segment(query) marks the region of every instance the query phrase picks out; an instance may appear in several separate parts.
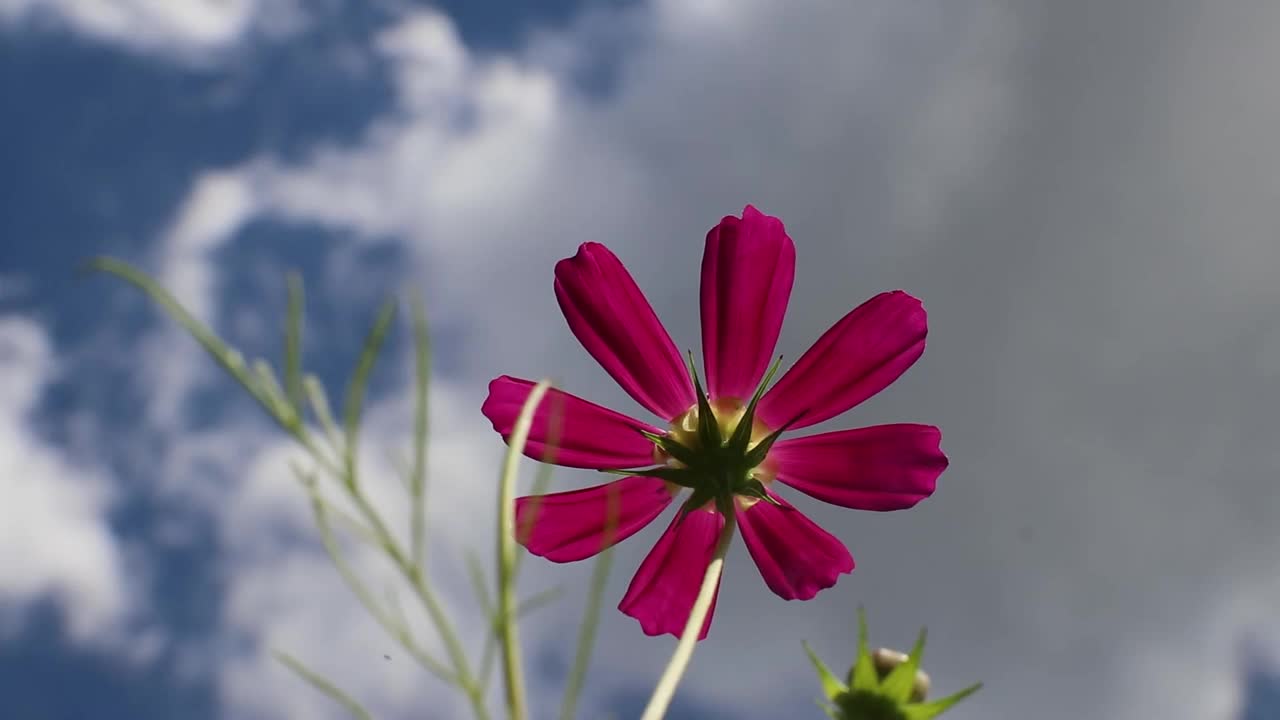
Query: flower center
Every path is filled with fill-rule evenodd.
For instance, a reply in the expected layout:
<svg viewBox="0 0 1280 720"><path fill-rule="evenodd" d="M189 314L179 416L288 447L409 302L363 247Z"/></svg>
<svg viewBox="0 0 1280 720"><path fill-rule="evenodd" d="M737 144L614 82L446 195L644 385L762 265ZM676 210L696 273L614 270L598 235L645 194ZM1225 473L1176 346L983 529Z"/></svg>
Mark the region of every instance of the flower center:
<svg viewBox="0 0 1280 720"><path fill-rule="evenodd" d="M672 423L666 437L694 453L698 462L687 464L669 454L659 446L655 446L655 461L673 468L697 467L708 472L700 479L715 496L729 495L735 497L739 509L747 509L761 500L747 489L748 483L767 487L777 476L766 457L751 465L755 461L746 456L773 432L757 419L753 419L744 452L735 452L724 443L719 447L705 448L699 435L699 406L695 404ZM746 406L736 398L725 398L709 402L709 408L726 441L732 437L745 416ZM704 507L716 502L714 498L707 501Z"/></svg>
<svg viewBox="0 0 1280 720"><path fill-rule="evenodd" d="M744 510L761 500L777 504L765 487L777 476L773 464L767 461L769 450L788 424L775 431L756 419L755 409L778 366L774 364L764 378L750 402L745 405L737 398L718 398L713 403L704 393L690 354L690 367L697 403L672 421L670 430L665 435L641 431L655 446L654 461L661 466L644 470L610 471L621 474L660 478L675 493L681 488L690 488L693 492L683 506L683 512L699 509L715 509L722 513L732 512L735 503Z"/></svg>
<svg viewBox="0 0 1280 720"><path fill-rule="evenodd" d="M735 398L723 398L694 405L672 422L668 432L655 441L655 462L665 465L672 478L668 480L668 486L674 493L684 486L694 490L686 509L710 509L714 506L721 507L731 500L736 501L738 509L746 509L765 498L765 488L777 475L767 457L767 448L760 445L769 440L773 432L756 418L748 418L748 407ZM709 438L701 417L707 410L717 431ZM744 421L752 424L739 435L739 427Z"/></svg>

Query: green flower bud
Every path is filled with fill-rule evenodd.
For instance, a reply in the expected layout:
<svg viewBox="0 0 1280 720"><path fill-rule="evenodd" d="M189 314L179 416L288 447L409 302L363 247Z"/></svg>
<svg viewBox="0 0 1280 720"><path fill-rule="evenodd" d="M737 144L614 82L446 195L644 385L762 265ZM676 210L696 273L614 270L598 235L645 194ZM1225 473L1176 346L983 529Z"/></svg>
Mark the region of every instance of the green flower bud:
<svg viewBox="0 0 1280 720"><path fill-rule="evenodd" d="M805 649L819 676L826 700L818 703L832 720L931 720L982 687L978 683L945 698L926 703L930 683L928 675L919 668L925 643L925 630L921 630L914 648L909 654L881 648L873 652L869 649L865 613L859 608L859 646L856 661L843 682L836 677L805 643Z"/></svg>

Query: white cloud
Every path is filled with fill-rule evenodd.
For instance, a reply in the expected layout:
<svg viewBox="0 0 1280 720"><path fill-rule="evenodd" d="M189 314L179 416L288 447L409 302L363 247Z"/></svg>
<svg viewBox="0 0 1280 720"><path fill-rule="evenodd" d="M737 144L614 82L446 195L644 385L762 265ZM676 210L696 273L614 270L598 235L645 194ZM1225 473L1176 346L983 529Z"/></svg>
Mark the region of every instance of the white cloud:
<svg viewBox="0 0 1280 720"><path fill-rule="evenodd" d="M210 253L225 244L258 209L251 178L245 173L233 170L207 171L198 176L162 240L163 256L159 279L197 317L208 318L212 316L216 299Z"/></svg>
<svg viewBox="0 0 1280 720"><path fill-rule="evenodd" d="M0 20L12 24L48 21L93 38L141 51L159 51L194 60L233 47L255 31L276 33L294 30L302 19L293 0L90 0L0 0Z"/></svg>
<svg viewBox="0 0 1280 720"><path fill-rule="evenodd" d="M21 622L23 608L39 600L54 599L67 616L69 634L78 642L112 637L136 600L126 582L126 564L105 516L115 498L102 471L86 466L41 438L32 428L30 420L46 384L55 376L57 366L44 331L33 322L13 315L0 317L0 498L0 598L17 611L0 617L2 627Z"/></svg>

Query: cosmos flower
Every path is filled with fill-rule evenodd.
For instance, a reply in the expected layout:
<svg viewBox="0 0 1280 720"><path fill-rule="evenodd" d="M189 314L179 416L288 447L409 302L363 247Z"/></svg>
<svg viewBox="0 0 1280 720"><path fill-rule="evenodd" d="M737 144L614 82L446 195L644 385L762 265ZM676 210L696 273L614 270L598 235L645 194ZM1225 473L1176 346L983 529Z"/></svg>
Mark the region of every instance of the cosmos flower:
<svg viewBox="0 0 1280 720"><path fill-rule="evenodd" d="M847 411L891 384L922 355L928 327L922 302L900 290L876 295L836 322L771 388L767 386L778 365L770 365L794 279L795 249L780 220L747 206L740 217L727 216L708 233L703 257L700 301L706 392L691 361L687 365L643 294L617 257L601 244L588 243L555 267L555 293L570 328L584 347L635 401L661 419L661 426L638 420L554 389L537 411L524 454L540 461L551 448L553 464L623 473L624 478L586 489L516 499L517 539L532 553L560 563L585 559L629 537L657 518L677 496L689 491L682 507L639 567L619 608L639 621L645 634L681 633L729 512L733 512L745 543L767 586L783 599L809 599L855 568L846 546L774 492L777 482L831 504L862 510L885 511L909 508L930 495L947 463L936 426L891 424L784 439L779 434L815 425ZM482 411L506 440L534 382L502 375L491 382ZM709 613L699 637L705 637L712 617Z"/></svg>

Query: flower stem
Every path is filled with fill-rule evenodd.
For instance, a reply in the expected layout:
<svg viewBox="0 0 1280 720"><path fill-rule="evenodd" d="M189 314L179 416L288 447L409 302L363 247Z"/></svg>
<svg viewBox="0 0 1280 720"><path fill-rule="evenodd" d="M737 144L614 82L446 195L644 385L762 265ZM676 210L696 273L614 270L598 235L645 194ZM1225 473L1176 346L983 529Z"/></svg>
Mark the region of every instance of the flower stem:
<svg viewBox="0 0 1280 720"><path fill-rule="evenodd" d="M509 447L504 461L498 500L497 584L498 606L496 620L499 627L504 668L505 692L510 720L527 720L525 689L517 629L517 606L514 587L516 561L514 503L514 490L519 458L524 450L536 410L549 388L550 382L544 379L532 389L518 417L509 440Z"/></svg>
<svg viewBox="0 0 1280 720"><path fill-rule="evenodd" d="M719 536L713 557L705 572L704 579L676 648L654 691L640 720L661 720L667 711L677 686L687 667L716 592L723 569L724 560L736 528L736 518L734 506L730 503L730 510L725 516L725 524Z"/></svg>

